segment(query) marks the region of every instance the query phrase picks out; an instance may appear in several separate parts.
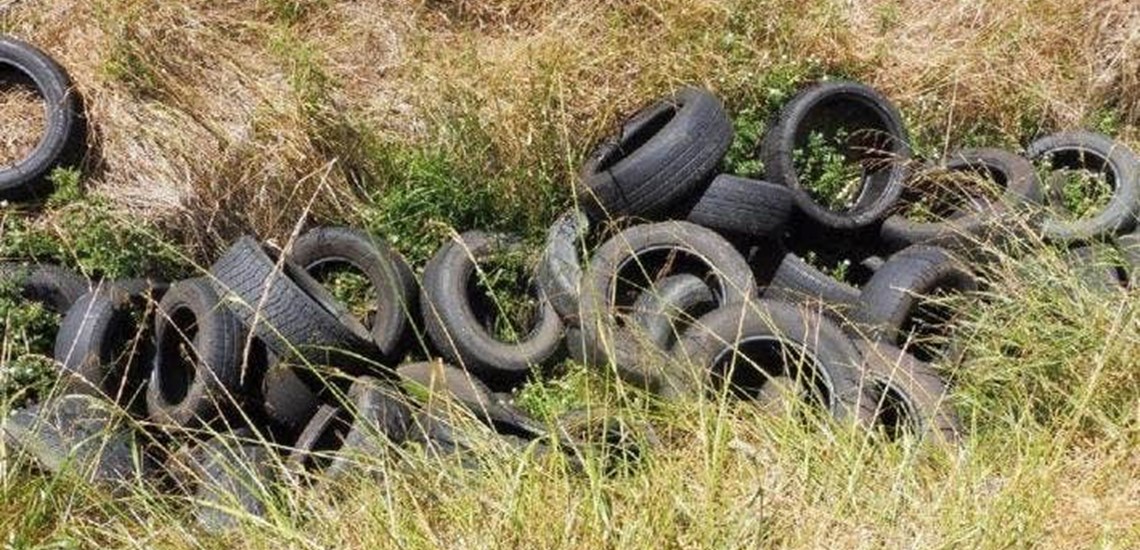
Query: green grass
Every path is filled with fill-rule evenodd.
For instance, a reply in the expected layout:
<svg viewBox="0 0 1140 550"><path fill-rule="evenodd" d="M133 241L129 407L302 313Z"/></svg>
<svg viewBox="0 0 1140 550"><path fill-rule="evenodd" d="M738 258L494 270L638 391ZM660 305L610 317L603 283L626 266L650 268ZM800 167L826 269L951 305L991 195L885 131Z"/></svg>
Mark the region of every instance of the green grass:
<svg viewBox="0 0 1140 550"><path fill-rule="evenodd" d="M814 200L830 210L841 211L851 208L854 204L862 185L863 170L859 164L848 159L845 153L849 137L846 131L840 130L831 135L815 131L808 135L806 145L793 151L793 158L801 185L807 190Z"/></svg>
<svg viewBox="0 0 1140 550"><path fill-rule="evenodd" d="M1093 216L1102 211L1108 204L1113 196L1114 190L1103 174L1097 174L1082 170L1061 170L1046 176L1047 185L1060 187L1059 194L1060 206L1067 215L1074 219L1079 219Z"/></svg>

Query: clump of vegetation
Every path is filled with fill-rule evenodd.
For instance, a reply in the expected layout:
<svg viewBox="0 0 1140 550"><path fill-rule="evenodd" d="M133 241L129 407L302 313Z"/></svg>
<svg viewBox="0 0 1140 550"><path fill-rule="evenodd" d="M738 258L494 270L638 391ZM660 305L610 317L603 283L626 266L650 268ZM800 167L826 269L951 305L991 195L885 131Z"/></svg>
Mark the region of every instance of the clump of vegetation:
<svg viewBox="0 0 1140 550"><path fill-rule="evenodd" d="M862 187L863 170L860 164L848 158L847 153L849 133L841 129L830 135L820 132L810 132L804 146L793 151L793 159L801 185L807 190L814 200L832 210L845 210L852 207Z"/></svg>
<svg viewBox="0 0 1140 550"><path fill-rule="evenodd" d="M1052 195L1060 201L1059 205L1072 219L1079 219L1095 215L1103 210L1111 200L1114 190L1105 174L1092 172L1085 170L1060 170L1051 173L1043 180L1050 189Z"/></svg>
<svg viewBox="0 0 1140 550"><path fill-rule="evenodd" d="M533 252L520 248L499 252L491 258L481 260L475 279L476 288L486 299L477 302L476 314L485 316L492 332L496 337L506 342L516 342L526 338L540 313L540 304L533 285Z"/></svg>

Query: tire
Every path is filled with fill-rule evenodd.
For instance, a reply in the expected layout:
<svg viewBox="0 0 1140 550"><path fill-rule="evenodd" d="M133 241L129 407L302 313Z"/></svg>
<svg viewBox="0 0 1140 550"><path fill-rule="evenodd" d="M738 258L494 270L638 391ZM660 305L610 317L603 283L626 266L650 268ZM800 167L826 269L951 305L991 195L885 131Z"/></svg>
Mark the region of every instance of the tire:
<svg viewBox="0 0 1140 550"><path fill-rule="evenodd" d="M289 433L296 434L310 421L322 403L319 392L313 390L311 381L302 373L298 372L298 367L286 364L274 357L269 359L269 365L260 382L257 402L266 418Z"/></svg>
<svg viewBox="0 0 1140 550"><path fill-rule="evenodd" d="M438 361L429 361L404 364L396 369L397 374L402 380L405 387L411 386L421 393L428 392L429 404L436 395L452 400L498 432L534 439L544 434L546 430L520 410L502 401L485 385L465 371Z"/></svg>
<svg viewBox="0 0 1140 550"><path fill-rule="evenodd" d="M796 254L789 252L784 256L763 294L764 299L778 300L792 303L821 307L830 314L840 317L849 315L859 301L861 293L859 289L831 277L809 264Z"/></svg>
<svg viewBox="0 0 1140 550"><path fill-rule="evenodd" d="M1045 162L1050 169L1069 169L1105 170L1113 183L1114 189L1113 195L1106 207L1094 216L1072 221L1059 216L1046 216L1042 223L1042 234L1048 240L1064 242L1096 240L1126 233L1134 228L1140 208L1140 161L1132 151L1122 144L1100 134L1081 131L1057 133L1034 141L1027 147L1026 154L1033 162Z"/></svg>
<svg viewBox="0 0 1140 550"><path fill-rule="evenodd" d="M49 176L54 168L71 164L79 158L79 152L85 139L84 124L79 99L65 70L44 52L25 42L6 37L0 39L0 64L20 74L17 79L30 81L45 102L45 132L34 149L24 158L0 168L0 199L19 200L46 196L50 191Z"/></svg>
<svg viewBox="0 0 1140 550"><path fill-rule="evenodd" d="M90 290L90 284L88 280L77 273L58 266L43 264L26 264L5 262L0 264L0 284L13 286L19 290L22 298L41 303L47 310L61 315L65 314L78 299Z"/></svg>
<svg viewBox="0 0 1140 550"><path fill-rule="evenodd" d="M914 325L924 322L921 317L928 314L935 315L941 313L936 307L923 303L926 299L938 293L969 293L977 290L978 284L973 274L945 249L923 245L914 245L892 255L863 287L858 306L852 314L853 323L871 340L884 342L905 349L909 343L910 331L922 328ZM937 355L924 345L915 345L910 351L922 360L931 361ZM935 323L946 320L934 319Z"/></svg>
<svg viewBox="0 0 1140 550"><path fill-rule="evenodd" d="M1123 267L1115 265L1111 262L1113 255L1106 245L1100 243L1072 248L1064 254L1064 261L1072 271L1082 286L1098 294L1111 294L1118 293L1124 289L1128 282L1128 277Z"/></svg>
<svg viewBox="0 0 1140 550"><path fill-rule="evenodd" d="M659 278L673 274L692 273L702 278L712 291L718 305L752 299L756 292L755 280L747 262L728 242L710 230L682 220L634 226L614 236L597 250L584 275L582 284L583 316L582 330L587 356L601 364L612 362L619 376L627 382L650 391L657 391L663 379L657 367L663 357L656 357L657 347L631 336L631 331L622 325L618 317L622 300L631 305L638 294ZM618 296L622 289L618 279L641 278L641 283L633 283L632 296Z"/></svg>
<svg viewBox="0 0 1140 550"><path fill-rule="evenodd" d="M760 146L760 155L765 167L767 181L785 186L791 190L794 203L810 224L825 230L848 233L872 226L882 220L901 195L908 173L906 162L910 157L908 134L897 108L877 91L863 84L845 81L835 81L814 85L797 94L781 110L775 123L768 131ZM875 143L864 143L859 146L884 152L872 161L890 166L886 168L879 167L870 174L864 174L862 190L852 207L842 211L832 210L816 202L807 189L808 182L802 180L794 161L795 152L803 148L810 133L822 123L830 123L838 127L857 131L872 130L878 139Z"/></svg>
<svg viewBox="0 0 1140 550"><path fill-rule="evenodd" d="M662 350L669 350L677 337L691 323L716 307L716 299L708 285L700 278L694 275L684 273L663 278L641 294L633 306L633 320L635 325L648 336L649 341Z"/></svg>
<svg viewBox="0 0 1140 550"><path fill-rule="evenodd" d="M106 397L126 408L133 408L142 395L149 369L153 363L154 349L151 331L151 313L148 302L160 296L161 291L142 290L131 293L116 283L107 283L99 286L77 299L62 320L54 344L54 357L66 379L68 393L81 393ZM142 285L130 285L137 288Z"/></svg>
<svg viewBox="0 0 1140 550"><path fill-rule="evenodd" d="M929 363L919 361L909 354L891 345L856 339L855 344L863 359L863 371L873 387L876 395L877 417L880 423L897 437L902 429L908 429L918 438L938 444L956 445L961 441L964 431L957 414L949 402L949 392L945 383Z"/></svg>
<svg viewBox="0 0 1140 550"><path fill-rule="evenodd" d="M961 150L943 164L944 170L951 172L978 172L1005 189L1000 201L985 201L974 209L964 211L940 221L927 223L912 221L898 214L887 217L880 231L881 240L892 250L900 250L915 243L942 247L958 253L968 252L1016 227L1018 223L1015 216L1042 202L1042 188L1032 164L1024 158L1004 150L983 148Z"/></svg>
<svg viewBox="0 0 1140 550"><path fill-rule="evenodd" d="M792 211L792 195L787 187L756 180L723 174L716 177L688 213L686 220L727 235L751 238L766 238L776 236L782 231L789 219Z"/></svg>
<svg viewBox="0 0 1140 550"><path fill-rule="evenodd" d="M624 124L619 134L608 138L590 154L581 171L577 202L594 222L624 216L654 217L664 213L680 200L697 191L720 164L733 138L732 125L719 99L707 91L695 88L683 88L670 98L662 100L638 112Z"/></svg>
<svg viewBox="0 0 1140 550"><path fill-rule="evenodd" d="M1119 237L1116 242L1117 247L1124 262L1127 273L1129 277L1129 288L1137 288L1140 284L1140 232L1137 232Z"/></svg>
<svg viewBox="0 0 1140 550"><path fill-rule="evenodd" d="M694 393L698 388L721 390L727 382L735 394L755 398L772 377L786 376L795 380L833 417L840 420L853 419L866 426L873 420L874 400L863 385L858 367L860 356L851 341L838 326L816 311L783 302L761 299L721 307L698 320L684 335L673 350L674 361L682 368L675 373L673 391L682 395ZM737 358L747 361L758 368L740 370ZM811 369L803 368L807 362L813 363ZM798 365L792 360L797 356L801 358Z"/></svg>
<svg viewBox="0 0 1140 550"><path fill-rule="evenodd" d="M154 327L156 350L146 394L147 410L151 420L162 425L183 428L205 427L218 420L231 418L239 403L247 333L238 318L220 304L219 296L207 280L199 278L179 282L172 285L158 305ZM183 353L195 355L196 361L181 357ZM190 347L184 352L181 348L184 344Z"/></svg>
<svg viewBox="0 0 1140 550"><path fill-rule="evenodd" d="M275 480L273 469L275 458L267 446L254 441L245 442L233 437L217 436L203 443L191 454L197 462L191 468L195 474L194 515L197 523L206 532L214 536L238 530L252 518L263 518L266 514L266 501L271 498L272 487Z"/></svg>
<svg viewBox="0 0 1140 550"><path fill-rule="evenodd" d="M386 362L398 361L411 342L414 331L413 319L419 318L416 281L405 259L381 240L375 239L363 231L342 227L319 227L309 231L295 241L288 258L315 277L321 268L330 264L347 264L362 272L377 293L376 310L372 317L361 321L370 328L371 338Z"/></svg>
<svg viewBox="0 0 1140 550"><path fill-rule="evenodd" d="M135 439L129 420L100 399L89 395L74 394L57 396L26 408L16 410L6 415L0 429L9 454L14 449L19 449L33 459L44 471L55 473L69 471L88 482L109 483L115 488L126 489L125 482L138 481L147 465L146 457L135 454L141 441Z"/></svg>
<svg viewBox="0 0 1140 550"><path fill-rule="evenodd" d="M528 334L517 343L501 342L480 320L479 314L496 306L477 307L474 285L477 276L478 262L516 245L505 236L473 231L461 235L444 245L428 263L423 272L421 299L421 307L424 312L426 330L434 346L447 361L462 367L493 387L508 387L521 381L531 370L552 358L560 347L563 327L560 318L548 301L539 294L539 312Z"/></svg>
<svg viewBox="0 0 1140 550"><path fill-rule="evenodd" d="M560 216L548 230L544 251L536 273L536 279L542 291L565 325L571 327L577 327L580 322L580 284L582 272L582 252L584 248L582 240L588 235L590 228L589 219L585 214L572 209Z"/></svg>
<svg viewBox="0 0 1140 550"><path fill-rule="evenodd" d="M279 269L277 258L247 235L236 241L211 268L214 283L224 303L275 355L287 361L298 357L312 364L337 366L352 373L375 369L379 353L367 328L357 320L303 269L290 261L282 261Z"/></svg>
<svg viewBox="0 0 1140 550"><path fill-rule="evenodd" d="M331 479L342 477L350 472L355 465L355 460L363 456L381 456L388 444L399 445L407 439L411 429L412 413L397 390L384 381L370 377L360 377L352 385L339 406L322 405L302 432L288 458L289 466L296 471L309 471L318 470Z"/></svg>

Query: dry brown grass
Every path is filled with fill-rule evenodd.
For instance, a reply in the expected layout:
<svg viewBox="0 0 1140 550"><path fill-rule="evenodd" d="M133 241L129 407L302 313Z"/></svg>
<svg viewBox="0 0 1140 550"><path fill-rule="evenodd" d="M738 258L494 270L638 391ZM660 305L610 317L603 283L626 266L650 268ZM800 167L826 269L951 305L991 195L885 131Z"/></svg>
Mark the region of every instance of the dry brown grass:
<svg viewBox="0 0 1140 550"><path fill-rule="evenodd" d="M26 157L36 146L44 130L46 123L43 99L35 90L22 85L10 84L0 89L0 165L10 165Z"/></svg>

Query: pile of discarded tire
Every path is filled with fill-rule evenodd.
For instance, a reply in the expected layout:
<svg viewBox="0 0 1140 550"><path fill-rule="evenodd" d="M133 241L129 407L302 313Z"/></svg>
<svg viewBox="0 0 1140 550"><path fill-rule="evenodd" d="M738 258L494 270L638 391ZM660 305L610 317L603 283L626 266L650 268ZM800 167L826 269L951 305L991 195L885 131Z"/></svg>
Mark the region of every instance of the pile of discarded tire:
<svg viewBox="0 0 1140 550"><path fill-rule="evenodd" d="M371 234L341 226L312 228L281 249L242 236L199 277L168 284L145 280L92 282L52 265L4 264L0 277L20 287L23 296L64 315L53 353L61 375L58 395L14 412L3 422L6 439L52 471L70 463L100 482L151 479L208 503L235 493L247 513L260 514L262 504L251 490L280 475L329 480L356 470L353 456L386 456L411 446L439 456L469 456L476 449L434 404L411 396L425 388L459 407L512 447L574 453L596 438L613 444L631 436L609 416L544 423L528 417L505 394L569 357L663 401L723 397L773 405L792 403L893 437L903 433L952 446L963 434L946 386L931 362L952 353L950 295L971 296L980 286L974 271L1006 240L1026 238L1063 243L1078 262L1107 246L1118 247L1133 270L1140 270L1138 160L1126 148L1097 133L1063 133L1034 141L1022 155L991 149L961 150L935 166L912 161L906 129L895 106L873 89L854 82L826 82L806 88L784 106L760 145L765 181L718 173L734 133L720 100L704 90L686 88L637 112L591 154L582 169L575 207L553 223L537 265L523 289L539 303L519 338L504 339L492 327L503 312L476 284L487 262L522 245L512 236L473 231L454 236L424 267L419 278L400 254ZM858 188L846 205L828 205L815 195L796 158L817 132L849 135L841 155L861 168ZM1114 192L1104 211L1072 222L1050 208L1052 177L1042 186L1034 161L1056 172L1082 170L1105 174ZM905 206L933 173L981 177L1001 190L997 197L977 196L937 212L938 219L908 219ZM345 265L365 275L376 297L367 315L355 316L320 283L320 272ZM807 258L840 258L852 273L846 283L825 274ZM1126 286L1129 272L1105 267L1092 278L1105 288ZM197 518L210 526L232 524L224 506L203 506ZM427 348L439 360L409 361L409 350Z"/></svg>

